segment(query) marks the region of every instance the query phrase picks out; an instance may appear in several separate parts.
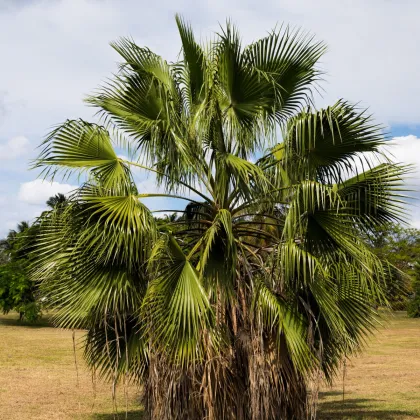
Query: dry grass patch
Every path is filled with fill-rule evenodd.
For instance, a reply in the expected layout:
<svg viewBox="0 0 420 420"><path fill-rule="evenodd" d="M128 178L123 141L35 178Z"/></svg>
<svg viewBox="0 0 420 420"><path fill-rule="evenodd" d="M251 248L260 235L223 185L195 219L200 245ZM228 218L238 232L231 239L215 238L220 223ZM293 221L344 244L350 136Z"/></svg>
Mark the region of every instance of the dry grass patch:
<svg viewBox="0 0 420 420"><path fill-rule="evenodd" d="M77 349L78 379L75 366L71 331L52 328L46 321L36 325L20 324L15 313L7 316L0 316L0 418L10 420L34 419L39 420L89 419L106 420L114 419L111 386L98 380L94 386L91 375L82 359L82 351ZM138 403L138 390L133 385L127 388L128 419L141 419L141 408ZM117 402L120 419L125 419L125 407L126 401L124 390L120 388L117 395ZM84 332L76 331L76 340L80 340Z"/></svg>
<svg viewBox="0 0 420 420"><path fill-rule="evenodd" d="M110 385L97 380L95 393L90 373L82 361L81 350L77 350L79 386L74 361L72 332L53 328L45 321L39 325L19 324L16 315L0 316L0 417L9 420L34 419L38 420L75 419L110 420L114 418ZM390 319L390 323L373 338L365 352L347 364L344 403L342 399L342 381L338 380L333 388L323 388L321 396L319 419L376 419L387 420L420 419L420 319L407 319L404 313L399 313ZM132 385L128 390L128 419L141 419L142 413L138 400L138 389ZM123 389L119 389L117 400L121 420L125 418L125 401ZM83 334L78 330L76 336L79 340Z"/></svg>
<svg viewBox="0 0 420 420"><path fill-rule="evenodd" d="M321 394L319 419L376 419L389 420L420 419L420 319L408 319L405 313L400 312L389 318L389 322L371 339L367 348L359 357L354 358L347 363L345 379L345 394L343 403L343 380L337 380L334 388L324 388Z"/></svg>

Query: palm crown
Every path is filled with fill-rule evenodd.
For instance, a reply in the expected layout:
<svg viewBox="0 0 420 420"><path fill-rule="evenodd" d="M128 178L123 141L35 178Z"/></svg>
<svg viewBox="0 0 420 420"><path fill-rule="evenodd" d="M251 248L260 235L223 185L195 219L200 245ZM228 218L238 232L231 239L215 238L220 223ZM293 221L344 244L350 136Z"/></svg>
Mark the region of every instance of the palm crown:
<svg viewBox="0 0 420 420"><path fill-rule="evenodd" d="M143 383L146 409L153 418L303 418L314 414L308 389L320 372L330 380L343 357L360 348L364 335L374 327L374 304L386 302L382 287L387 269L362 242L361 234L373 232L378 226L398 218L401 211L401 178L407 168L386 161L372 168L370 156L379 154L384 141L381 130L366 113L343 101L320 111L310 107L311 94L322 74L316 66L326 47L303 33L283 27L243 49L236 29L230 24L205 47L198 44L189 25L177 17L182 46L181 60L170 64L157 55L125 38L111 45L124 58L117 76L87 101L100 110L102 126L82 121L67 121L48 136L36 164L50 178L60 171L86 173L86 180L61 211L53 210L43 215L34 274L56 308L56 322L61 326L86 328L85 355L91 365L114 381L127 376ZM188 202L180 218L158 223L143 199L164 195ZM155 174L158 185L165 187L165 193L145 194L135 184L131 170L138 167ZM132 160L117 157L115 144L128 146ZM366 171L356 171L364 162Z"/></svg>

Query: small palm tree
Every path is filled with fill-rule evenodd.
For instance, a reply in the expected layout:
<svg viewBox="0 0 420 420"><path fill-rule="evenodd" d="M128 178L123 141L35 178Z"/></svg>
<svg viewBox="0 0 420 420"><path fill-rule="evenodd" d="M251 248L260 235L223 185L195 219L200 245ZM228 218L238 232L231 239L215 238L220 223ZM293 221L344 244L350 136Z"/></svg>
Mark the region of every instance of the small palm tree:
<svg viewBox="0 0 420 420"><path fill-rule="evenodd" d="M19 234L23 234L23 233L28 231L30 227L29 223L26 221L22 221L17 224L17 229L10 229L6 239L4 239L0 240L0 249L6 251L10 251L12 250L17 239Z"/></svg>
<svg viewBox="0 0 420 420"><path fill-rule="evenodd" d="M124 58L118 76L87 101L101 111L103 126L79 120L66 121L48 136L36 164L48 178L59 171L87 173L86 182L70 198L64 212L47 212L42 219L35 276L42 279L43 292L56 307L56 324L64 328L86 327L85 358L95 370L115 382L128 377L143 384L145 409L152 418L175 419L300 419L315 415L310 390L321 374L330 381L343 358L360 348L365 335L375 327L375 304L386 303L383 286L386 273L383 264L363 243L361 235L401 216L401 178L407 169L387 161L372 167L370 157L379 155L384 139L379 128L366 113L343 101L317 111L310 106L311 93L321 77L317 64L326 47L305 34L282 27L243 49L237 30L230 23L205 47L196 42L191 28L178 16L177 23L182 43L181 61L170 64L157 55L125 38L111 45ZM159 224L146 205L148 198L160 196L188 201L182 217ZM166 193L144 194L135 184L131 169L136 167L154 174ZM134 158L129 160L118 157L113 146L133 145ZM357 171L359 161L367 170Z"/></svg>
<svg viewBox="0 0 420 420"><path fill-rule="evenodd" d="M67 199L65 195L61 193L57 193L56 195L50 197L46 202L47 206L51 209L60 208L64 207L67 203Z"/></svg>

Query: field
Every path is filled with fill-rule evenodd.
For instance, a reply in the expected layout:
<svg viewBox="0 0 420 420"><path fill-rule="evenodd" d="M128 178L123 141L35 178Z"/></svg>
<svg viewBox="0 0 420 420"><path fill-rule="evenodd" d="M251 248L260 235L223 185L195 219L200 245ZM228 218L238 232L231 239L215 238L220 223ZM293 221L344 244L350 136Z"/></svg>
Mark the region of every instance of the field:
<svg viewBox="0 0 420 420"><path fill-rule="evenodd" d="M344 385L344 403L343 399L343 383L342 378L338 380L333 388L324 388L320 400L320 419L374 419L389 420L420 419L420 319L410 319L406 317L405 313L401 312L390 317L387 324L370 340L368 348L358 357L352 359L346 366Z"/></svg>
<svg viewBox="0 0 420 420"><path fill-rule="evenodd" d="M15 314L0 317L0 420L24 420L28 419L45 420L87 419L98 420L114 420L114 413L111 385L92 380L92 376L83 364L80 343L82 332L76 332L76 345L79 349L76 353L77 371L74 357L72 332L53 328L45 322L37 326L20 325ZM128 405L129 419L141 419L141 410L136 400L138 393L136 388L132 386L125 391L121 389L117 390L117 408L120 413L118 419L125 419L126 395Z"/></svg>
<svg viewBox="0 0 420 420"><path fill-rule="evenodd" d="M0 316L0 417L5 420L30 419L44 420L65 419L83 419L110 420L114 418L111 386L92 379L82 360L80 348L76 351L77 369L75 364L72 332L51 328L46 321L37 326L21 325L14 315ZM392 317L384 328L371 340L367 349L362 355L348 362L345 375L344 400L342 377L333 388L322 388L319 413L319 419L420 419L420 320L407 319L402 312ZM121 388L117 393L117 402L120 419L124 419L126 403L128 407L128 419L141 419L141 408L138 402L138 390L132 386L125 390ZM76 342L81 339L82 333L76 332Z"/></svg>

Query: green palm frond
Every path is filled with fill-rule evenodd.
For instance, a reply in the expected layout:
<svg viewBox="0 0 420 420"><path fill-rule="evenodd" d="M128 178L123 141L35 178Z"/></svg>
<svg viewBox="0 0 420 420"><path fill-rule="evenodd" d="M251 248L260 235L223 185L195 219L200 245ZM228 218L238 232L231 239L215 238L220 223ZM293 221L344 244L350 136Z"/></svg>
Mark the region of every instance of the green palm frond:
<svg viewBox="0 0 420 420"><path fill-rule="evenodd" d="M406 213L407 189L402 186L402 182L406 176L412 172L412 167L403 165L398 165L390 163L383 163L375 167L342 182L338 188L338 193L346 203L345 209L349 214L359 218L364 218L364 222L367 228L372 224L381 225L394 220L403 220Z"/></svg>
<svg viewBox="0 0 420 420"><path fill-rule="evenodd" d="M172 68L161 58L148 49L138 47L132 40L122 39L112 45L126 62L121 66L119 75L100 90L98 94L88 98L87 102L100 109L100 112L105 120L111 119L124 132L136 140L137 148L141 153L151 164L155 164L158 171L158 182L162 181L162 173L167 177L192 181L195 177L194 171L187 170L191 164L190 158L192 152L199 153L197 146L193 147L194 138L189 135L188 122L184 113L181 90L174 79Z"/></svg>
<svg viewBox="0 0 420 420"><path fill-rule="evenodd" d="M286 26L281 26L278 30L274 30L266 37L250 45L245 51L248 60L255 69L257 73L271 84L271 92L268 96L270 100L270 108L268 108L268 118L273 118L278 122L282 122L298 110L304 104L311 101L311 88L319 82L323 72L315 67L326 50L325 43L314 41L314 37L299 30L293 30Z"/></svg>
<svg viewBox="0 0 420 420"><path fill-rule="evenodd" d="M274 156L288 166L287 171L291 174L295 171L300 180L306 176L316 177L323 182L332 183L338 183L344 180L355 168L357 163L368 168L375 164L374 157L381 154L381 147L386 143L382 131L382 126L375 124L372 119L367 113L346 102L338 101L334 106L316 111L303 111L289 120L283 131L284 149L277 148L272 151Z"/></svg>
<svg viewBox="0 0 420 420"><path fill-rule="evenodd" d="M182 50L184 58L184 64L178 68L180 79L185 88L185 93L188 104L190 108L201 104L205 98L206 92L205 80L206 68L206 58L203 49L196 43L191 26L184 21L178 14L176 20L182 43Z"/></svg>
<svg viewBox="0 0 420 420"><path fill-rule="evenodd" d="M110 133L104 127L81 120L71 120L58 127L50 133L42 145L43 148L35 164L35 168L44 168L44 176L52 176L59 171L64 171L66 175L76 172L89 172L95 179L107 188L115 187L124 188L131 183L131 177L127 166L117 156L112 145Z"/></svg>
<svg viewBox="0 0 420 420"><path fill-rule="evenodd" d="M278 345L280 346L281 342L281 336L284 336L287 345L287 349L283 349L279 347L278 352L284 351L289 354L296 367L303 372L314 368L316 361L309 350L306 338L306 329L301 315L284 300L280 296L276 296L265 284L260 283L256 292L254 304L254 310L259 312L264 326L275 331L277 338Z"/></svg>
<svg viewBox="0 0 420 420"><path fill-rule="evenodd" d="M240 156L248 157L267 137L274 133L276 125L301 107L311 95L311 87L319 80L320 72L315 66L325 49L322 43L313 42L313 38L299 32L289 30L274 32L264 39L242 49L238 31L233 25L228 22L215 47L214 53L217 66L217 89L219 101L228 126L235 130L236 136L232 138ZM234 146L230 143L229 148Z"/></svg>
<svg viewBox="0 0 420 420"><path fill-rule="evenodd" d="M149 285L142 309L144 316L152 322L153 330L146 329L146 333L157 346L163 346L164 351L177 363L184 365L201 359L204 351L202 337L203 333L211 326L213 316L209 301L200 279L199 274L184 254L182 250L173 237L169 237L167 262L162 261L162 253L158 266L158 276Z"/></svg>
<svg viewBox="0 0 420 420"><path fill-rule="evenodd" d="M151 213L147 207L141 203L135 194L119 195L103 188L90 185L85 185L79 192L79 202L87 219L84 231L80 233L77 244L80 249L85 249L88 253L93 251L98 259L107 261L118 261L118 263L126 263L128 267L143 263L147 260L148 248L154 241L156 237L156 225Z"/></svg>

